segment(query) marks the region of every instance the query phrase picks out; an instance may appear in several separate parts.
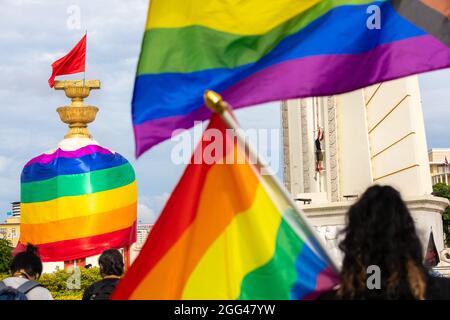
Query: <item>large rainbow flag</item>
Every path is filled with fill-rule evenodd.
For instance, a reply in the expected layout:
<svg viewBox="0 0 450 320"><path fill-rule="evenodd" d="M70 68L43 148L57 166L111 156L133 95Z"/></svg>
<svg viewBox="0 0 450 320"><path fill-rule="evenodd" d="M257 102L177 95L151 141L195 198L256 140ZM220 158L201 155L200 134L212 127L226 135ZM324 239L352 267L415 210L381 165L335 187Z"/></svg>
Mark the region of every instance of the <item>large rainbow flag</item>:
<svg viewBox="0 0 450 320"><path fill-rule="evenodd" d="M204 135L183 175L168 201L139 255L116 289L113 299L312 299L321 292L332 288L338 280L327 255L319 249L316 239L295 210L287 204L269 181L259 174L255 167L246 161L243 151L231 138L211 142L211 136ZM225 126L219 116L214 115L207 130L216 129L225 137ZM215 154L210 160L203 156L213 149ZM216 148L221 142L224 148Z"/></svg>
<svg viewBox="0 0 450 320"><path fill-rule="evenodd" d="M24 167L21 177L21 224L18 251L29 242L38 246L40 255L43 261L64 261L96 255L109 248L121 248L136 242L137 191L134 170L128 161L119 154L96 145L88 145L73 151L64 151L59 148L50 154L43 154L32 159Z"/></svg>
<svg viewBox="0 0 450 320"><path fill-rule="evenodd" d="M450 66L450 47L449 0L395 0L381 1L359 0L238 0L151 0L136 77L132 105L132 112L137 156L171 136L174 129L192 127L195 120L204 120L210 117L210 111L203 106L202 95L207 88L219 93L236 108L272 101L301 97L338 94L387 80Z"/></svg>

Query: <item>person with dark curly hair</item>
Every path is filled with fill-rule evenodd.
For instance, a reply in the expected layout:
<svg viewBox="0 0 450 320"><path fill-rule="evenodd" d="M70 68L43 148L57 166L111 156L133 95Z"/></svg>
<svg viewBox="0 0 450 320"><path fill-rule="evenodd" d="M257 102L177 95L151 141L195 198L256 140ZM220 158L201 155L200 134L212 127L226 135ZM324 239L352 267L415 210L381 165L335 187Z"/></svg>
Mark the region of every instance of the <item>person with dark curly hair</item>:
<svg viewBox="0 0 450 320"><path fill-rule="evenodd" d="M351 299L398 299L419 300L450 299L450 279L434 277L424 265L423 249L415 230L414 222L406 205L403 201L398 191L391 187L375 185L367 189L360 199L351 206L347 214L347 225L343 232L344 238L339 247L344 255L339 286L333 290L320 295L317 299L328 300ZM368 270L369 266L376 266L380 272L380 279L378 288L366 285L371 274Z"/></svg>
<svg viewBox="0 0 450 320"><path fill-rule="evenodd" d="M100 272L103 279L99 281L94 283L86 289L83 295L83 300L108 300L112 293L116 287L120 279L124 272L124 263L122 255L119 250L115 249L108 249L103 252L100 256L99 261Z"/></svg>

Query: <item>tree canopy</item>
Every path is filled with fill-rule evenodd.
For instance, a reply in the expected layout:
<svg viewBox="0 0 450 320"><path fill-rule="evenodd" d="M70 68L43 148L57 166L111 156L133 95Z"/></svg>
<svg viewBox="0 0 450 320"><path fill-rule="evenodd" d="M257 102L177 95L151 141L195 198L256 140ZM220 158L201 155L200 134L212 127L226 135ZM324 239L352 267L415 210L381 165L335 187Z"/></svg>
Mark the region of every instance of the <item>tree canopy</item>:
<svg viewBox="0 0 450 320"><path fill-rule="evenodd" d="M10 270L10 266L12 262L12 250L13 250L11 242L7 239L3 238L0 238L0 273L8 273Z"/></svg>
<svg viewBox="0 0 450 320"><path fill-rule="evenodd" d="M440 197L447 198L450 202L450 186L449 186L444 183L438 183L434 185L433 186L433 195ZM447 207L443 214L443 224L444 230L446 237L445 241L448 247L449 245L450 247L450 206L448 207Z"/></svg>

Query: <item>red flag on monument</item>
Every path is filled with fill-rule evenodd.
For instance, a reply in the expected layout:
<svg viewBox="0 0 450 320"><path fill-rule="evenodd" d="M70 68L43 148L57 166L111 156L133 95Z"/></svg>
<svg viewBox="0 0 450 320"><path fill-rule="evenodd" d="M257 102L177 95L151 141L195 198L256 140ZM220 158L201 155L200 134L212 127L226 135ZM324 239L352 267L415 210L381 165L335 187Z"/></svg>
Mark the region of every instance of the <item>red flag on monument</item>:
<svg viewBox="0 0 450 320"><path fill-rule="evenodd" d="M70 52L63 57L59 59L52 64L52 74L48 81L50 87L52 88L54 85L54 80L57 75L64 75L77 73L85 71L86 53L86 43L87 33L83 37Z"/></svg>

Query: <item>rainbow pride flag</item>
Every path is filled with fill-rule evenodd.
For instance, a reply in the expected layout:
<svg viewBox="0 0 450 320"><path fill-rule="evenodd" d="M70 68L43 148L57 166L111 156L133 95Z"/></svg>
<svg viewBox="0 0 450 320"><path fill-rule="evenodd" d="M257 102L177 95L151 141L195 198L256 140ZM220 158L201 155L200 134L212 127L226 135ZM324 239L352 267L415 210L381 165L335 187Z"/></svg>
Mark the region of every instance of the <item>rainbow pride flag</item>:
<svg viewBox="0 0 450 320"><path fill-rule="evenodd" d="M301 97L331 95L346 92L379 82L450 66L450 45L448 0L397 0L381 1L359 0L244 0L240 1L222 0L151 0L137 72L132 103L132 112L137 156L158 143L170 137L175 129L192 127L195 120L209 119L211 112L203 104L202 96L206 88L218 92L236 108L272 101Z"/></svg>
<svg viewBox="0 0 450 320"><path fill-rule="evenodd" d="M211 142L211 136L204 135L183 175L168 201L139 255L116 289L113 299L313 299L321 292L332 288L338 281L327 255L319 249L315 238L296 211L286 203L278 192L245 158L244 153L232 138L222 140L223 149L216 148L220 140ZM216 129L226 137L225 126L219 116L214 115L207 130ZM203 156L205 151L215 149L215 157L209 160Z"/></svg>
<svg viewBox="0 0 450 320"><path fill-rule="evenodd" d="M32 159L25 166L21 175L21 221L18 251L29 242L38 246L40 255L43 261L64 261L96 255L109 248L121 248L136 242L137 191L134 170L128 161L119 154L96 145L88 145L73 151L64 151L59 148L51 154L43 154Z"/></svg>

